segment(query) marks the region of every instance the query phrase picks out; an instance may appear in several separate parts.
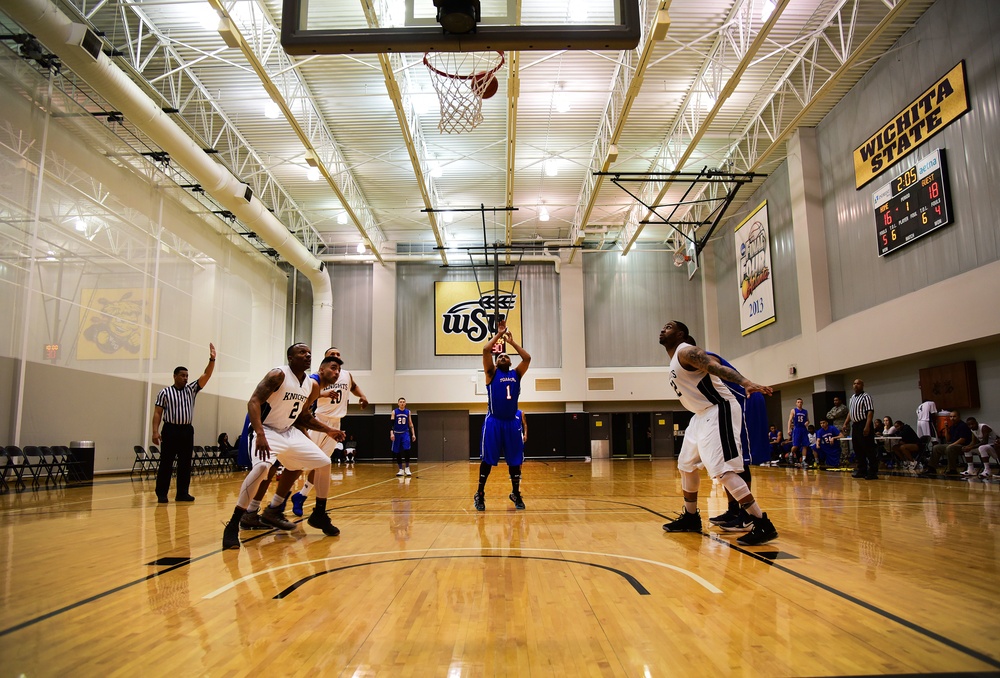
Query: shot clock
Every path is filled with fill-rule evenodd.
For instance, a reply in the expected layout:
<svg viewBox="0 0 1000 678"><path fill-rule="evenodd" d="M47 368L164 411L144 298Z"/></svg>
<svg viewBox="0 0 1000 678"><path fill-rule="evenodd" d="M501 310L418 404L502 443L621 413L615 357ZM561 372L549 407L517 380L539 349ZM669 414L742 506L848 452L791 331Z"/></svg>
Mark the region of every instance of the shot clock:
<svg viewBox="0 0 1000 678"><path fill-rule="evenodd" d="M951 218L947 193L947 174L942 149L937 149L930 154L918 159L915 165L897 176L873 194L877 239L878 255L883 256L918 238L950 223Z"/></svg>

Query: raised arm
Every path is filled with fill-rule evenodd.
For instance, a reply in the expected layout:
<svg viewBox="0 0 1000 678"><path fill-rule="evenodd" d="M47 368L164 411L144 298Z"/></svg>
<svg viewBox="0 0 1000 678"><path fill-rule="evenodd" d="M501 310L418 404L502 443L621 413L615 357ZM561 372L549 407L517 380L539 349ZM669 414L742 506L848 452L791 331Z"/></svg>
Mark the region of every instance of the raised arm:
<svg viewBox="0 0 1000 678"><path fill-rule="evenodd" d="M531 358L530 354L521 347L513 338L512 334L509 331L505 332L506 342L516 350L521 359L518 365L515 369L519 376L523 377L530 364Z"/></svg>
<svg viewBox="0 0 1000 678"><path fill-rule="evenodd" d="M216 351L214 344L210 343L210 358L203 373L198 380L199 388L204 388L214 372L216 357Z"/></svg>
<svg viewBox="0 0 1000 678"><path fill-rule="evenodd" d="M759 392L765 395L772 395L773 391L771 387L757 384L748 380L741 374L735 370L727 367L712 359L705 351L698 347L688 345L679 350L678 356L680 364L688 369L705 371L723 380L738 384L744 388L747 396L755 392Z"/></svg>
<svg viewBox="0 0 1000 678"><path fill-rule="evenodd" d="M503 337L506 330L505 322L501 322L498 331L487 343L484 347L482 355L484 371L486 376L486 383L490 382L495 372L495 367L492 350L498 341Z"/></svg>

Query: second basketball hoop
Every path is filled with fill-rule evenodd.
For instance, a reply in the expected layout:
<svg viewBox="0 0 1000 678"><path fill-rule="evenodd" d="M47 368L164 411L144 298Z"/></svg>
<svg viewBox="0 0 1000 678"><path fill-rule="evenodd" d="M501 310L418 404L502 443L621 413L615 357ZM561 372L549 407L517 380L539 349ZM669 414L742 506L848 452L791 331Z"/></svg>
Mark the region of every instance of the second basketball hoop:
<svg viewBox="0 0 1000 678"><path fill-rule="evenodd" d="M422 60L428 70L440 104L440 120L437 128L444 133L460 133L474 130L483 120L482 102L496 94L500 86L496 74L505 63L503 51L483 52L427 52Z"/></svg>

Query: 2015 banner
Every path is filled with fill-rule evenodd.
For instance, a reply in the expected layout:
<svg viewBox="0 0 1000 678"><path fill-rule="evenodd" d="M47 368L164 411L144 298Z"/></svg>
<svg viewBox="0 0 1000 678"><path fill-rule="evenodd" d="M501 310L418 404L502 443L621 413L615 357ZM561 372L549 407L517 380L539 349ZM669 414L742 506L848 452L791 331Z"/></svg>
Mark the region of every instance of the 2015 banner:
<svg viewBox="0 0 1000 678"><path fill-rule="evenodd" d="M739 289L741 330L744 336L776 321L774 302L769 243L769 231L767 207L765 200L735 228L735 234L737 261L737 278Z"/></svg>
<svg viewBox="0 0 1000 678"><path fill-rule="evenodd" d="M496 314L506 319L507 327L516 342L521 343L521 303L520 282L500 282L498 291L491 285L483 287L473 282L453 282L443 281L435 283L435 355L481 355L484 343L492 337L496 330L494 318Z"/></svg>

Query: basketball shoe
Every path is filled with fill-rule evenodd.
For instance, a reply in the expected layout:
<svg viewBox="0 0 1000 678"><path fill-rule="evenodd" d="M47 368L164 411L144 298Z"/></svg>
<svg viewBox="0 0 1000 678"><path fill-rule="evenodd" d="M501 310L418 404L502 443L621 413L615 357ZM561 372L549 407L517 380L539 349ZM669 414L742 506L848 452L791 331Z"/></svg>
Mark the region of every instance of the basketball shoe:
<svg viewBox="0 0 1000 678"><path fill-rule="evenodd" d="M516 509L521 510L525 510L525 505L520 494L511 493L509 496L510 500L514 503Z"/></svg>
<svg viewBox="0 0 1000 678"><path fill-rule="evenodd" d="M287 520L279 507L267 507L261 513L260 518L261 522L268 526L287 531L294 530L297 524Z"/></svg>
<svg viewBox="0 0 1000 678"><path fill-rule="evenodd" d="M412 474L411 471L409 467L406 467L404 471L406 476L408 477L413 475Z"/></svg>
<svg viewBox="0 0 1000 678"><path fill-rule="evenodd" d="M269 526L262 522L258 511L248 511L240 518L239 525L240 529L251 530L269 529Z"/></svg>
<svg viewBox="0 0 1000 678"><path fill-rule="evenodd" d="M668 532L702 532L702 522L699 510L694 513L689 513L683 509L680 516L673 521L663 525L663 529Z"/></svg>
<svg viewBox="0 0 1000 678"><path fill-rule="evenodd" d="M298 517L302 517L304 514L303 507L306 497L297 491L291 496L292 510L293 514Z"/></svg>
<svg viewBox="0 0 1000 678"><path fill-rule="evenodd" d="M741 545L747 545L751 546L761 544L777 538L778 534L772 523L768 518L765 512L761 518L752 518L753 526L750 532L738 538L736 542Z"/></svg>
<svg viewBox="0 0 1000 678"><path fill-rule="evenodd" d="M241 547L241 543L239 537L239 522L231 518L225 525L222 543L222 550L237 549Z"/></svg>
<svg viewBox="0 0 1000 678"><path fill-rule="evenodd" d="M337 527L333 525L328 515L325 511L319 511L314 509L306 522L311 526L321 530L327 536L333 537L339 535L340 531Z"/></svg>
<svg viewBox="0 0 1000 678"><path fill-rule="evenodd" d="M753 526L753 517L741 508L732 520L722 523L717 524L723 531L732 532L750 532Z"/></svg>
<svg viewBox="0 0 1000 678"><path fill-rule="evenodd" d="M711 524L718 525L729 522L739 517L739 509L728 508L725 512L717 516L710 518L709 521Z"/></svg>
<svg viewBox="0 0 1000 678"><path fill-rule="evenodd" d="M484 497L482 493L477 492L474 496L474 505L477 511L485 511L485 504Z"/></svg>

